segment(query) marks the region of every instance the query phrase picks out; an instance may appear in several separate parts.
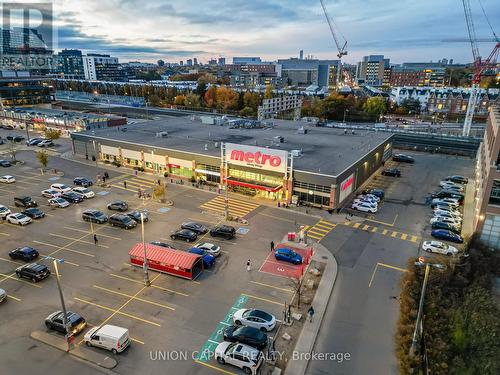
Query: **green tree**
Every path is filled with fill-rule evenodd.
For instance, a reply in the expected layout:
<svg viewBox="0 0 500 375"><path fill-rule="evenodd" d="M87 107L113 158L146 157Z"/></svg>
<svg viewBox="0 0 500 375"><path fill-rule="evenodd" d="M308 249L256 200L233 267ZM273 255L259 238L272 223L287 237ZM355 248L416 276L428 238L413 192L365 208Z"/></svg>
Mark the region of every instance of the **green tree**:
<svg viewBox="0 0 500 375"><path fill-rule="evenodd" d="M244 117L250 117L255 115L255 111L250 107L246 106L248 107L244 107L241 111L240 109L240 115Z"/></svg>
<svg viewBox="0 0 500 375"><path fill-rule="evenodd" d="M198 83L195 92L198 96L202 97L204 96L206 91L207 91L207 83L203 81L201 81L201 83L199 78Z"/></svg>
<svg viewBox="0 0 500 375"><path fill-rule="evenodd" d="M409 98L405 98L401 103L400 107L407 113L411 112L414 113L420 113L421 106L420 103L419 99Z"/></svg>
<svg viewBox="0 0 500 375"><path fill-rule="evenodd" d="M247 107L251 108L256 114L257 109L260 104L260 94L255 92L247 91L246 91L243 96L243 107Z"/></svg>
<svg viewBox="0 0 500 375"><path fill-rule="evenodd" d="M186 106L191 107L200 107L200 96L194 93L189 93L185 96L185 100L184 101Z"/></svg>
<svg viewBox="0 0 500 375"><path fill-rule="evenodd" d="M44 131L44 135L46 139L55 140L59 139L61 135L61 131L56 129L45 128Z"/></svg>
<svg viewBox="0 0 500 375"><path fill-rule="evenodd" d="M47 167L48 163L48 156L47 152L43 150L44 151L38 151L36 154L37 159L39 162L42 168L42 172L43 174L43 170Z"/></svg>
<svg viewBox="0 0 500 375"><path fill-rule="evenodd" d="M267 85L266 88L266 90L264 95L264 99L269 99L273 98L273 87L272 85Z"/></svg>
<svg viewBox="0 0 500 375"><path fill-rule="evenodd" d="M376 96L368 99L363 107L363 110L374 118L377 119L386 111L386 104L385 100L381 97L380 96Z"/></svg>
<svg viewBox="0 0 500 375"><path fill-rule="evenodd" d="M151 94L150 96L149 94L148 101L149 105L152 106L158 107L161 106L161 100L159 96L155 94Z"/></svg>

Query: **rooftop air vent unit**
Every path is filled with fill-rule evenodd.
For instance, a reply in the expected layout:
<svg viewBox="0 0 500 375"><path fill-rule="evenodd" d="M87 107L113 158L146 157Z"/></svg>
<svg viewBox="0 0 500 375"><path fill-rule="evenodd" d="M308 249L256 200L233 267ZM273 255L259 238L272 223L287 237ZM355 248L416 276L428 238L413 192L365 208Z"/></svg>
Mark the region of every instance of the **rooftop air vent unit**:
<svg viewBox="0 0 500 375"><path fill-rule="evenodd" d="M308 132L307 128L306 130L302 125L301 128L300 126L297 132L299 134L307 134Z"/></svg>
<svg viewBox="0 0 500 375"><path fill-rule="evenodd" d="M302 156L302 149L298 150L299 149L294 149L296 150L291 150L290 153L291 153L293 157L298 157Z"/></svg>
<svg viewBox="0 0 500 375"><path fill-rule="evenodd" d="M208 144L205 144L204 146L204 150L207 151L208 151Z"/></svg>
<svg viewBox="0 0 500 375"><path fill-rule="evenodd" d="M275 142L278 143L284 143L284 137L280 136L275 136L274 139Z"/></svg>
<svg viewBox="0 0 500 375"><path fill-rule="evenodd" d="M219 147L219 143L217 142L215 142L214 145L215 148L218 148Z"/></svg>
<svg viewBox="0 0 500 375"><path fill-rule="evenodd" d="M168 137L168 132L166 131L160 131L162 132L157 132L156 135L157 138L163 138Z"/></svg>

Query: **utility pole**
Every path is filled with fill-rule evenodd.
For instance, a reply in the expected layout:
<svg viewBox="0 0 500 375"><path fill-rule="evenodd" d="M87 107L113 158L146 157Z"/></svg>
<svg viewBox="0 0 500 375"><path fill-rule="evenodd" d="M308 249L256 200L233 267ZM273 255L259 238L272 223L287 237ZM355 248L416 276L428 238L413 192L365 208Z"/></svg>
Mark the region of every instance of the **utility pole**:
<svg viewBox="0 0 500 375"><path fill-rule="evenodd" d="M144 229L144 214L145 213L141 212L141 226L142 240L144 256L143 264L144 276L144 282L145 286L149 286L151 285L148 272L148 262L147 257L145 240Z"/></svg>
<svg viewBox="0 0 500 375"><path fill-rule="evenodd" d="M67 350L65 351L69 352L71 348L71 340L72 336L69 331L68 329L67 312L66 308L60 280L60 277L57 264L58 260L57 259L53 259L53 263L56 275L57 286L58 288L63 314L63 323L66 332L65 337L67 344Z"/></svg>
<svg viewBox="0 0 500 375"><path fill-rule="evenodd" d="M225 216L226 220L229 220L229 213L228 188L227 178L226 177L225 192L224 204L225 212Z"/></svg>
<svg viewBox="0 0 500 375"><path fill-rule="evenodd" d="M31 119L29 114L26 114L25 117L25 127L27 139L27 143L28 142L30 141L29 130L29 120Z"/></svg>

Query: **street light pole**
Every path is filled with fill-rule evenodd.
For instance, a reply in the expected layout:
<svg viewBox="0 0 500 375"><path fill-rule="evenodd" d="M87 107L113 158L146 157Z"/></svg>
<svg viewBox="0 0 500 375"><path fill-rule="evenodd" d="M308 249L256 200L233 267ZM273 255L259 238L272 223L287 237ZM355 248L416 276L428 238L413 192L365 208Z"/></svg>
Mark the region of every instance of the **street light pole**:
<svg viewBox="0 0 500 375"><path fill-rule="evenodd" d="M56 280L61 304L63 313L63 324L65 328L66 332L65 337L67 344L67 350L65 351L69 352L71 348L70 343L70 334L68 331L67 313L61 284L60 279L60 277L57 264L57 260L55 259L54 258L53 263L56 275Z"/></svg>
<svg viewBox="0 0 500 375"><path fill-rule="evenodd" d="M144 256L143 264L144 276L144 282L145 286L150 286L150 283L148 271L148 262L147 257L145 240L144 229L144 215L142 211L141 214L141 226L142 240Z"/></svg>
<svg viewBox="0 0 500 375"><path fill-rule="evenodd" d="M27 139L27 142L31 141L30 140L29 131L28 127L29 129L29 122L27 122L31 119L30 118L28 114L26 114L25 117L25 127Z"/></svg>
<svg viewBox="0 0 500 375"><path fill-rule="evenodd" d="M417 338L418 334L418 330L420 326L420 324L422 313L426 289L428 278L430 271L430 265L428 262L426 265L425 274L422 286L422 288L417 316L416 322L411 345L410 350L410 357L413 357L415 355L416 345L418 341Z"/></svg>

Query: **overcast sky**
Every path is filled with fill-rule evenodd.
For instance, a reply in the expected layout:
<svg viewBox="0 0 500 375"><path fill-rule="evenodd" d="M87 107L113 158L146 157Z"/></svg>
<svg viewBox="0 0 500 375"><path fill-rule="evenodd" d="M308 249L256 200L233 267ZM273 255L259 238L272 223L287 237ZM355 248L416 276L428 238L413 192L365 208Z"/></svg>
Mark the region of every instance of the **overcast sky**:
<svg viewBox="0 0 500 375"><path fill-rule="evenodd" d="M335 58L336 50L319 0L125 0L55 0L55 21L58 28L58 48L80 48L86 52L108 53L120 57L120 61L138 60L155 62L159 58L173 62L190 57L205 61L212 57L259 56L267 60L297 56L301 48L305 54L320 58ZM436 61L442 58L452 58L457 62L468 62L472 60L470 45L463 42L450 42L449 39L468 40L461 0L324 0L329 12L341 32L348 40L348 54L344 61L355 63L366 54L384 54L396 63L407 61ZM492 34L479 5L479 0L470 0L477 36L481 38L493 38ZM495 31L500 35L500 11L499 0L481 0ZM492 42L479 44L481 55L488 55L493 46Z"/></svg>

